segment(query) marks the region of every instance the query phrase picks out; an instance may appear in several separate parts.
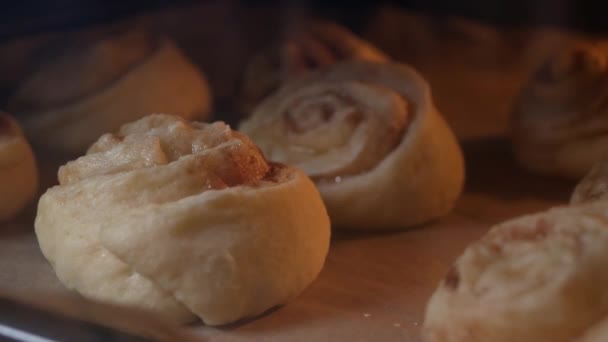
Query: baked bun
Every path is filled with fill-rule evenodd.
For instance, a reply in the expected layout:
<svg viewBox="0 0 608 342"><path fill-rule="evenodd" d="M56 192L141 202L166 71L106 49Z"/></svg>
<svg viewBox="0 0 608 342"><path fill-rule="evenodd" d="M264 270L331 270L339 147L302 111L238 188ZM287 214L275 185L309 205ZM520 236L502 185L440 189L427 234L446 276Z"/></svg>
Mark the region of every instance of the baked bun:
<svg viewBox="0 0 608 342"><path fill-rule="evenodd" d="M36 162L32 151L28 143L23 135L17 122L7 114L0 112L0 217L0 221L4 221L12 217L25 207L35 194L38 186L38 176Z"/></svg>
<svg viewBox="0 0 608 342"><path fill-rule="evenodd" d="M579 336L592 333L597 322L603 319L608 311L608 274L604 271L608 261L608 202L605 198L593 199L580 192L570 207L557 207L541 213L516 218L496 226L478 241L471 244L456 261L431 298L427 307L423 333L426 341L432 342L449 341L457 342L544 341L576 341Z"/></svg>
<svg viewBox="0 0 608 342"><path fill-rule="evenodd" d="M569 46L552 56L541 66L524 87L516 103L512 119L511 130L514 152L517 159L524 167L534 172L574 179L581 179L608 151L608 74L607 58L608 50L606 44L580 43Z"/></svg>
<svg viewBox="0 0 608 342"><path fill-rule="evenodd" d="M59 171L59 185L48 190L40 199L35 225L40 248L64 285L92 299L149 309L175 321L186 322L197 316L206 324L219 325L260 314L297 296L316 278L322 267L328 250L330 233L329 220L321 199L312 182L301 171L285 165L268 163L259 150L249 139L220 122L211 124L191 123L175 116L152 115L123 126L117 134L106 134L93 144L86 155L61 167Z"/></svg>
<svg viewBox="0 0 608 342"><path fill-rule="evenodd" d="M270 160L291 164L305 171L315 182L327 206L333 225L353 229L385 229L400 228L423 223L447 213L454 205L461 192L464 178L464 164L461 150L452 132L432 102L429 86L423 78L411 68L399 64L353 61L340 63L287 84L258 107L250 118L241 123L240 129L256 143Z"/></svg>
<svg viewBox="0 0 608 342"><path fill-rule="evenodd" d="M299 77L311 71L334 64L341 61L352 60L363 60L380 62L390 60L386 55L370 43L357 36L344 27L332 22L316 20L296 27L289 31L283 41L255 55L247 65L242 76L238 97L238 109L245 117L250 115L257 105L281 87L285 82Z"/></svg>
<svg viewBox="0 0 608 342"><path fill-rule="evenodd" d="M39 145L70 154L81 154L103 133L115 131L123 124L157 111L179 115L188 119L206 119L211 109L211 96L207 82L203 75L180 51L170 39L156 36L140 31L130 31L105 35L91 39L73 42L65 46L53 46L19 87L9 102L9 108L22 118L25 132L35 145Z"/></svg>

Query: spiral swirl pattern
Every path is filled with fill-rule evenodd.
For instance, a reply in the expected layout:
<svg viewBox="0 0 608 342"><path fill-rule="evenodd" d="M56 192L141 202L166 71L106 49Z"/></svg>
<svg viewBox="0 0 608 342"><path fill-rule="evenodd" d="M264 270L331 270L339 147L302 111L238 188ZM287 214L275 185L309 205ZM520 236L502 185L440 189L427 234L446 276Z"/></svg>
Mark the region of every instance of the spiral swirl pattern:
<svg viewBox="0 0 608 342"><path fill-rule="evenodd" d="M462 188L464 169L461 151L453 134L432 103L428 86L422 77L408 67L392 63L342 62L287 84L258 107L250 118L242 122L240 127L263 151L270 160L292 164L306 172L316 183L325 201L334 225L359 229L386 229L403 227L424 222L444 214L451 209Z"/></svg>

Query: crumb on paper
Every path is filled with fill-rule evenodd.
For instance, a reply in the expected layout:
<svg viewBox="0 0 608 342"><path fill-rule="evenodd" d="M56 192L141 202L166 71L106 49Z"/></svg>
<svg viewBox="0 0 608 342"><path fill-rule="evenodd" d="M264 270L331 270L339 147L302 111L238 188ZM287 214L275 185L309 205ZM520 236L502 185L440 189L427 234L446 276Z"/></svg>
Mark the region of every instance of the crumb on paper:
<svg viewBox="0 0 608 342"><path fill-rule="evenodd" d="M401 324L399 323L393 323L393 326L396 327L401 327Z"/></svg>
<svg viewBox="0 0 608 342"><path fill-rule="evenodd" d="M363 313L363 316L366 318L368 318L372 315L369 313Z"/></svg>
<svg viewBox="0 0 608 342"><path fill-rule="evenodd" d="M415 326L418 326L419 323L417 322L413 322L414 327Z"/></svg>

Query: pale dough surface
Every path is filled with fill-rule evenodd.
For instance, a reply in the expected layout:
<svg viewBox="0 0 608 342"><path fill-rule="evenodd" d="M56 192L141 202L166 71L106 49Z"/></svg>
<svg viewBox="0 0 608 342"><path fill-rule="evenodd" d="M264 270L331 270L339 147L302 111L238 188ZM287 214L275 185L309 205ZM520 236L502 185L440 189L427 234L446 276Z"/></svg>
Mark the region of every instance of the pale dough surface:
<svg viewBox="0 0 608 342"><path fill-rule="evenodd" d="M447 341L490 341L494 342L507 341L571 341L603 317L608 309L608 291L604 285L608 282L608 276L604 270L608 261L608 216L605 209L608 204L605 200L563 207L557 207L544 212L513 219L496 226L477 242L472 243L456 261L431 298L427 306L423 333L426 341L432 342Z"/></svg>
<svg viewBox="0 0 608 342"><path fill-rule="evenodd" d="M329 247L329 219L315 186L302 172L287 166L268 164L257 148L245 137L222 123L204 124L187 122L175 116L152 115L125 126L116 134L107 134L91 147L88 154L62 167L59 172L60 185L50 189L40 200L35 224L39 245L63 284L89 298L147 308L179 322L190 321L196 316L211 325L226 324L240 319L257 315L298 295L316 278L322 267Z"/></svg>

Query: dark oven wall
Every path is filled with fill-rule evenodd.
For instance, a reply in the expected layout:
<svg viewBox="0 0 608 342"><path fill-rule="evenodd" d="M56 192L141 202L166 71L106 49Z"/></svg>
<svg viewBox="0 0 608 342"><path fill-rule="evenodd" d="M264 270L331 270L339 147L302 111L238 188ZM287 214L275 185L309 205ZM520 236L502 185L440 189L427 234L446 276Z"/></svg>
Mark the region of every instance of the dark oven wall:
<svg viewBox="0 0 608 342"><path fill-rule="evenodd" d="M303 0L278 1L272 0L240 1L168 0L137 0L115 1L91 0L28 0L22 1L5 2L0 13L0 38L4 39L43 31L67 29L117 19L137 13L161 8L178 6L190 3L229 2L252 7L269 6L306 9L340 18L355 28L369 18L374 9L382 5L391 4L405 8L440 14L458 15L477 19L487 23L503 25L555 25L593 32L608 30L608 21L605 21L603 3L571 0L536 0L532 1L520 0L515 1L505 0L467 0L453 1L445 0L341 1Z"/></svg>

